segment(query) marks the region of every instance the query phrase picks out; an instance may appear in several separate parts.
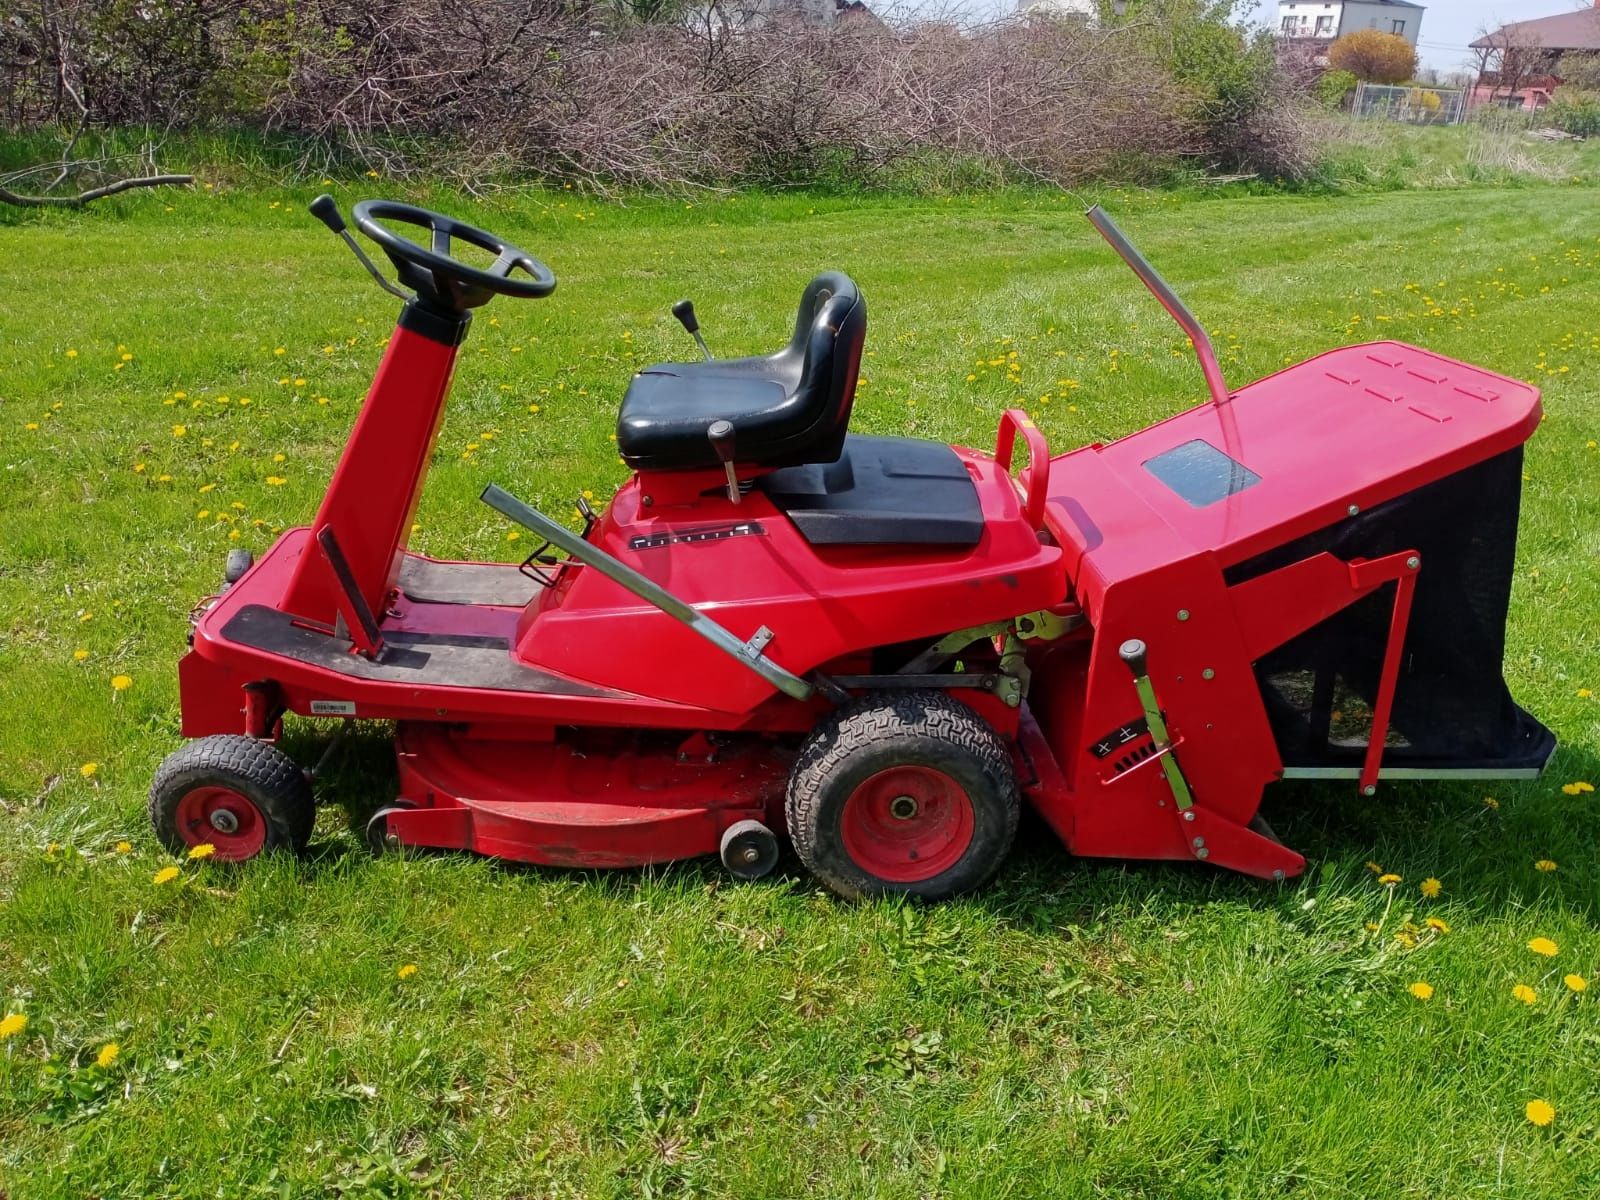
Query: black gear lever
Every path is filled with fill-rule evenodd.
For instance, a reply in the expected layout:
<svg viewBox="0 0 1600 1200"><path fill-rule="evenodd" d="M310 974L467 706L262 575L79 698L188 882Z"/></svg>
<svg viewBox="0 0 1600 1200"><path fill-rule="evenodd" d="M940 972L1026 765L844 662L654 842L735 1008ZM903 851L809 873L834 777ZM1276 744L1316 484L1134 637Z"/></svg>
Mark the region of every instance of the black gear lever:
<svg viewBox="0 0 1600 1200"><path fill-rule="evenodd" d="M672 314L693 338L707 361L713 360L713 356L702 336L692 300L686 298L674 304L671 309Z"/></svg>
<svg viewBox="0 0 1600 1200"><path fill-rule="evenodd" d="M351 235L335 201L329 194L321 194L308 205L309 212L343 240L366 269L383 289L403 300L411 300L411 295L386 279L371 261Z"/></svg>

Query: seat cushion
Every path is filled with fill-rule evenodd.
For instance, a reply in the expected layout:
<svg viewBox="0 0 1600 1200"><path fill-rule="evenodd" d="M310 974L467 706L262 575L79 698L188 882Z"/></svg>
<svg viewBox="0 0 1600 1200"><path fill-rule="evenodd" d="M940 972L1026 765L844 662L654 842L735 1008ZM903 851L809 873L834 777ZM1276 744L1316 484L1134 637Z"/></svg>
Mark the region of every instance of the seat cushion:
<svg viewBox="0 0 1600 1200"><path fill-rule="evenodd" d="M978 544L985 524L977 490L963 462L950 447L939 443L909 439L850 435L845 438L842 455L835 463L791 466L760 477L755 484L813 545L875 545L906 544L968 547Z"/></svg>
<svg viewBox="0 0 1600 1200"><path fill-rule="evenodd" d="M766 358L656 364L635 374L620 409L617 433L619 453L635 469L677 469L718 466L718 460L707 438L708 425L719 419L730 420L736 427L736 459L757 462L815 425L814 396L796 391L800 363L797 355L787 362L783 354Z"/></svg>

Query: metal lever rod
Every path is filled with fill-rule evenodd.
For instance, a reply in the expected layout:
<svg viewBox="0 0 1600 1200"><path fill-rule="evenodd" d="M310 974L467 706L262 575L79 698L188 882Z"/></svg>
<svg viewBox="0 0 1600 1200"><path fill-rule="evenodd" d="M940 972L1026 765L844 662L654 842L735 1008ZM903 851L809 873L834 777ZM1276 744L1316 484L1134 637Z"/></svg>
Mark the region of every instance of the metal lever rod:
<svg viewBox="0 0 1600 1200"><path fill-rule="evenodd" d="M492 483L481 493L481 499L491 507L685 625L787 695L803 701L814 693L813 685L766 658L763 651L773 637L771 630L762 625L748 641L741 640L725 627L678 598L647 577Z"/></svg>
<svg viewBox="0 0 1600 1200"><path fill-rule="evenodd" d="M1094 205L1086 211L1087 218L1130 267L1169 313L1185 331L1192 343L1213 401L1219 405L1226 405L1231 398L1211 341L1199 320L1100 206Z"/></svg>
<svg viewBox="0 0 1600 1200"><path fill-rule="evenodd" d="M1119 655L1132 674L1135 688L1142 706L1147 726L1160 757L1160 762L1179 810L1186 810L1193 805L1193 797L1174 755L1170 736L1148 673L1148 652L1145 643L1138 639L1129 639L1120 646Z"/></svg>
<svg viewBox="0 0 1600 1200"><path fill-rule="evenodd" d="M412 295L386 279L368 257L350 233L336 203L330 195L324 194L314 199L308 207L310 213L341 238L369 273L383 289L400 299L408 301L412 299Z"/></svg>

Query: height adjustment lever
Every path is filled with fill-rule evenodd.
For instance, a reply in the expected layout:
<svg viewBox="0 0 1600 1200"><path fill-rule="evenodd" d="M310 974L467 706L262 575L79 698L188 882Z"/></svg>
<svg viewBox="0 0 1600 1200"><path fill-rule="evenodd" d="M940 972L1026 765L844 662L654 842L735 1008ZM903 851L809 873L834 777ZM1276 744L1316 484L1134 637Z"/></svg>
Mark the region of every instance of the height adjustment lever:
<svg viewBox="0 0 1600 1200"><path fill-rule="evenodd" d="M734 463L735 443L735 431L731 422L725 419L718 419L710 424L707 431L708 438L725 472L727 491L730 502L736 505L740 503L741 493Z"/></svg>
<svg viewBox="0 0 1600 1200"><path fill-rule="evenodd" d="M707 362L714 358L701 334L699 324L692 300L686 298L675 303L671 309L671 313L682 325L695 341Z"/></svg>
<svg viewBox="0 0 1600 1200"><path fill-rule="evenodd" d="M1193 803L1192 795L1174 755L1170 735L1148 672L1148 648L1141 639L1129 639L1119 646L1119 656L1130 671L1144 714L1146 724L1159 756L1162 768L1180 811L1189 809Z"/></svg>
<svg viewBox="0 0 1600 1200"><path fill-rule="evenodd" d="M315 198L308 207L309 212L342 239L369 273L384 290L401 299L408 301L412 299L411 294L393 284L382 275L350 233L335 201L330 194L322 194Z"/></svg>

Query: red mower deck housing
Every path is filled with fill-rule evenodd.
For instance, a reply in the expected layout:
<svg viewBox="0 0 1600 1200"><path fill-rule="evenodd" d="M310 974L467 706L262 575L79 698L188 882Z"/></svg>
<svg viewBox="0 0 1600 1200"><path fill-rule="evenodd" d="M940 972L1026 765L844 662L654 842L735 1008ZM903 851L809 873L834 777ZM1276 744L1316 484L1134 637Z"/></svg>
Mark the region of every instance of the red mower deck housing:
<svg viewBox="0 0 1600 1200"><path fill-rule="evenodd" d="M274 742L284 716L395 721L399 792L370 828L373 844L467 849L518 861L569 866L629 866L717 853L740 875L771 869L777 834L789 832L807 865L844 894L902 890L937 898L981 883L1005 855L1020 793L1075 855L1203 861L1267 879L1294 876L1306 865L1258 819L1264 787L1285 777L1352 778L1369 793L1381 779L1536 774L1554 749L1550 734L1512 702L1499 673L1523 444L1540 421L1534 388L1397 342L1337 349L1228 394L1206 344L1197 343L1214 399L1118 441L1050 457L1042 435L1021 412L1004 413L995 453L847 435L866 310L843 275L807 292L791 350L769 359L662 365L636 378L618 430L637 430L639 470L578 536L492 488L485 498L553 543L519 564L438 561L408 552L406 542L468 318L436 277L403 276L420 295L408 304L313 525L290 530L199 614L180 672L184 734L216 752L172 767L151 812L172 846L210 841L237 858L292 838L273 815L310 802L291 788L211 769L239 739ZM767 420L775 385L834 404L835 426L794 434ZM699 419L712 449L675 441L671 422ZM1158 279L1151 285L1181 320L1188 314ZM380 241L397 264L423 261Z"/></svg>

